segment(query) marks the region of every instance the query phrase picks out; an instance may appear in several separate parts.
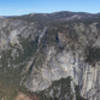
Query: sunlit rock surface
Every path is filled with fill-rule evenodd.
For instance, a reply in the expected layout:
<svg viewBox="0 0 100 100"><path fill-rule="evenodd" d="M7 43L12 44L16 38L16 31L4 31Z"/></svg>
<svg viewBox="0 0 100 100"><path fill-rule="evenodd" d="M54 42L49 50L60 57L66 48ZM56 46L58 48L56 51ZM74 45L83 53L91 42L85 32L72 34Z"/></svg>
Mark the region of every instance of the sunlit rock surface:
<svg viewBox="0 0 100 100"><path fill-rule="evenodd" d="M100 15L98 14L81 13L67 12L57 12L59 13L45 14L33 14L21 16L10 17L6 17L0 18L0 99L3 100L100 100L100 77L99 79L100 73Z"/></svg>

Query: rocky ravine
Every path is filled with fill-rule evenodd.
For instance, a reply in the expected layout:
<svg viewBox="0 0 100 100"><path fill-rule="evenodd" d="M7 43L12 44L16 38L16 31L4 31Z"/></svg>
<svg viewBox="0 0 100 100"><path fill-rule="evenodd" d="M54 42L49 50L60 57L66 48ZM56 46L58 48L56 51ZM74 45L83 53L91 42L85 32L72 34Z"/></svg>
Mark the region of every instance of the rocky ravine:
<svg viewBox="0 0 100 100"><path fill-rule="evenodd" d="M7 17L0 18L0 100L16 100L20 99L24 100L82 100L100 100L100 77L99 79L100 73L100 14L79 13L67 12L57 12L59 13L45 14L33 14L21 16Z"/></svg>

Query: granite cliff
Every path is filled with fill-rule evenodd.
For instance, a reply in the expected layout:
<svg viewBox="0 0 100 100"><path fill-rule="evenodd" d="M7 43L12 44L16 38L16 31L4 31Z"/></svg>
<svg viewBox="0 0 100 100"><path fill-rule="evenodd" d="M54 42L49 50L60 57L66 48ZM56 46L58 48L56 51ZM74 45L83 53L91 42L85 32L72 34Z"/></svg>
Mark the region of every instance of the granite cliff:
<svg viewBox="0 0 100 100"><path fill-rule="evenodd" d="M0 18L0 100L20 100L18 95L24 98L21 100L78 100L100 100L100 77L99 79L100 73L100 14L79 13L69 12L56 12L58 13L46 14L33 14L20 16L4 17ZM21 93L22 95L18 94Z"/></svg>

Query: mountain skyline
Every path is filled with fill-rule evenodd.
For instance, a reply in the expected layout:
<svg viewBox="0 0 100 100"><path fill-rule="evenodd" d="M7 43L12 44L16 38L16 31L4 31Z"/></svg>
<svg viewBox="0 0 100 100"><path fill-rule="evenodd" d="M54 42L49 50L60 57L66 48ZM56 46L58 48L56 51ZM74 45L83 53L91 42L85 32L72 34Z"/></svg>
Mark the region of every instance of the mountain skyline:
<svg viewBox="0 0 100 100"><path fill-rule="evenodd" d="M96 1L92 0L93 1L89 0L83 0L85 1L79 0L69 0L71 1L63 0L29 0L31 1L25 0L2 0L4 1L0 1L0 16L5 16L20 15L32 13L49 13L61 11L65 11L80 12L98 13L100 12L100 5L99 7L100 1L98 0L94 0Z"/></svg>

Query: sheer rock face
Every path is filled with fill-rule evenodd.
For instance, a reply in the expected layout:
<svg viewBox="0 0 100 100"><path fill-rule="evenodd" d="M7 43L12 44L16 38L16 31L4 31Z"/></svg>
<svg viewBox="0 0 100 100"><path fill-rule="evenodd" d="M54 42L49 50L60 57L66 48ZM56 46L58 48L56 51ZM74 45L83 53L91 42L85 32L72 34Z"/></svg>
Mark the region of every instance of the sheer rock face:
<svg viewBox="0 0 100 100"><path fill-rule="evenodd" d="M16 17L8 17L0 19L0 88L1 93L0 98L4 97L8 98L4 100L11 100L11 96L16 94L16 92L23 91L24 87L26 92L27 90L38 95L38 99L43 100L86 100L99 100L100 91L99 90L100 80L99 76L100 72L100 22L100 15L98 14L95 15L83 13L61 12L60 13L46 14L40 14L28 15ZM10 95L8 91L3 91L3 89L13 91ZM7 87L9 84L9 88Z"/></svg>

